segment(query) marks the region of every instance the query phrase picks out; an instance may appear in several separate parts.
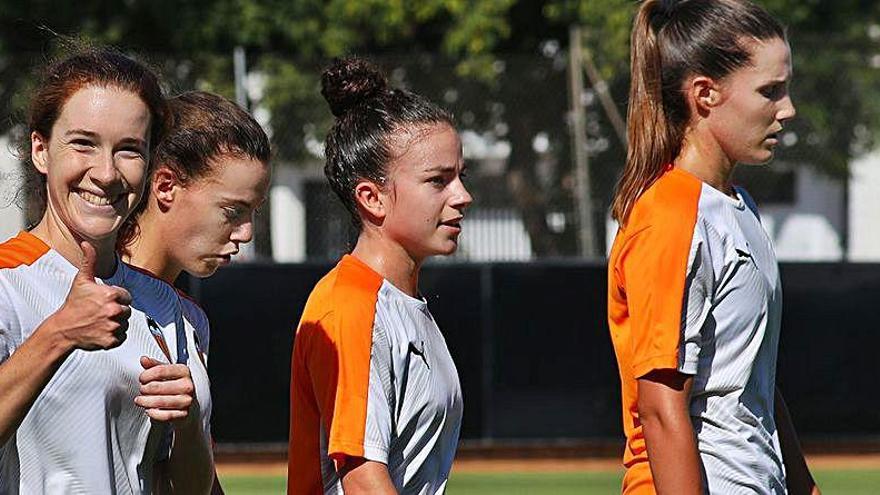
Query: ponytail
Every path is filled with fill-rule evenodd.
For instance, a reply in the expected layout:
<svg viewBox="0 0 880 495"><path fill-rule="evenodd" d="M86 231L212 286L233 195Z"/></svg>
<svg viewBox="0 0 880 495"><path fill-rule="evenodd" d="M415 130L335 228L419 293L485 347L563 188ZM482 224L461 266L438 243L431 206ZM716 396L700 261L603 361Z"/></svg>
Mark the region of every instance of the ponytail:
<svg viewBox="0 0 880 495"><path fill-rule="evenodd" d="M626 163L612 203L612 218L625 225L636 199L661 175L665 166L673 161L680 148L681 132L673 127L667 118L663 103L663 87L661 51L654 25L658 17L666 17L659 0L646 0L641 6L635 19L631 37L631 82L627 116L627 139L628 145Z"/></svg>

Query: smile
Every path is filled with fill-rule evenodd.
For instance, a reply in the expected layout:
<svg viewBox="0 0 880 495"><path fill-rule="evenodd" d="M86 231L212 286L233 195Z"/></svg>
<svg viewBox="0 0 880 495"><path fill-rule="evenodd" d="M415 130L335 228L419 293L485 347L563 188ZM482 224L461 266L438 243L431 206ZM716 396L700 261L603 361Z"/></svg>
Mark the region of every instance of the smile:
<svg viewBox="0 0 880 495"><path fill-rule="evenodd" d="M110 206L114 204L124 197L124 194L120 194L114 197L97 194L80 189L75 191L78 196L86 202L92 205L100 207Z"/></svg>

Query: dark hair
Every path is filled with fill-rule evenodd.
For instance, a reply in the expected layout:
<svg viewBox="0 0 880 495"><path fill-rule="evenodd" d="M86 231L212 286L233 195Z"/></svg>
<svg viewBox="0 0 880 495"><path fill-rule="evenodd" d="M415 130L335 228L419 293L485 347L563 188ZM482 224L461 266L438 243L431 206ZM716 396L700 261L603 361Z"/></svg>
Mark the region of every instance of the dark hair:
<svg viewBox="0 0 880 495"><path fill-rule="evenodd" d="M628 110L628 147L626 164L612 203L612 217L625 225L634 202L663 172L665 166L671 163L679 153L690 114L682 88L684 82L690 75L703 75L719 80L752 62L752 42L786 38L785 28L761 7L746 0L645 0L641 5L634 21L631 38L631 83Z"/></svg>
<svg viewBox="0 0 880 495"><path fill-rule="evenodd" d="M238 105L219 95L201 91L190 91L168 99L170 125L164 138L158 145L152 159L154 169L161 166L172 170L183 184L209 175L213 170L212 161L221 156L229 156L253 159L269 166L271 151L268 137L257 121ZM137 218L142 214L149 199L149 187L142 199L120 230L117 245L123 251L138 235Z"/></svg>
<svg viewBox="0 0 880 495"><path fill-rule="evenodd" d="M393 133L411 127L444 123L453 126L454 122L451 114L418 94L404 90L390 88L386 79L378 69L364 60L351 58L347 59L336 59L322 74L322 94L328 103L336 120L325 141L325 174L333 190L351 214L354 225L359 229L362 225L355 198L354 188L358 180L366 179L384 185L388 164L393 158L393 149L390 141Z"/></svg>
<svg viewBox="0 0 880 495"><path fill-rule="evenodd" d="M150 152L154 150L161 138L166 125L166 104L159 78L146 64L113 48L84 46L80 44L70 52L52 62L42 70L37 84L32 93L27 115L26 128L21 137L18 153L25 165L26 182L37 195L37 206L42 214L46 200L46 177L34 169L31 159L31 132L38 132L47 140L51 138L52 128L70 97L85 86L111 87L129 91L139 96L150 111Z"/></svg>

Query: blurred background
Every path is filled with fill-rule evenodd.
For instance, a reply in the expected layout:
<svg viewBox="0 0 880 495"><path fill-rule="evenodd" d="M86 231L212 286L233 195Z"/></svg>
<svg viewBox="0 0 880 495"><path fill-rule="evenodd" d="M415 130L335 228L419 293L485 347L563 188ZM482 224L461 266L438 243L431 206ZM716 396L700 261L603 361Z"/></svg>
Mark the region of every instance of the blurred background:
<svg viewBox="0 0 880 495"><path fill-rule="evenodd" d="M323 138L333 119L319 92L321 68L335 56L362 55L383 67L394 85L414 90L453 110L462 139L474 204L466 215L459 251L452 258L433 260L423 273L422 289L444 331L460 371L467 401L461 459L611 459L599 468L573 468L540 485L550 493L613 493L620 484L616 459L622 451L619 384L605 318L605 257L617 229L607 212L624 157L630 23L638 3L630 0L208 0L42 1L0 0L0 238L7 239L35 219L13 148L33 75L69 35L118 46L147 58L164 74L170 93L199 88L224 94L252 112L270 135L275 151L272 196L259 214L256 239L234 264L209 279L179 281L205 308L212 322L211 371L215 405L214 433L221 455L236 461L282 462L287 434L289 360L294 328L310 288L350 246L353 236L347 214L332 195L323 176ZM880 400L875 395L877 368L870 350L880 346L880 3L855 0L765 0L760 2L788 26L794 59L793 97L799 116L786 127L775 160L767 166L738 168L737 179L756 199L782 265L786 307L778 378L809 453L872 459L880 450ZM505 477L489 478L462 471L449 487L455 493L542 493L517 476L529 468L515 468ZM880 463L850 473L831 467L823 475L839 493L880 493ZM235 494L259 489L241 485L229 474ZM264 487L278 489L280 473Z"/></svg>

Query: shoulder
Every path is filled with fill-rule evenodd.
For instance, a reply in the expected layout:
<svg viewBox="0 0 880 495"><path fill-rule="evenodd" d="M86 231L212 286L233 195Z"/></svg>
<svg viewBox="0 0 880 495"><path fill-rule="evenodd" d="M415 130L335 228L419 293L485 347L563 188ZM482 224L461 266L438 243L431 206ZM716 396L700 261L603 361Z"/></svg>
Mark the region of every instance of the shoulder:
<svg viewBox="0 0 880 495"><path fill-rule="evenodd" d="M299 332L314 330L319 330L333 340L354 334L368 335L372 333L378 295L384 279L364 264L352 256L345 256L335 267L318 282L309 297L302 315Z"/></svg>
<svg viewBox="0 0 880 495"><path fill-rule="evenodd" d="M199 348L208 351L210 340L210 323L206 314L199 304L194 299L184 292L175 288L175 291L181 303L181 309L183 313L183 317L192 325L199 344Z"/></svg>
<svg viewBox="0 0 880 495"><path fill-rule="evenodd" d="M34 235L23 231L15 237L8 240L0 245L0 269L12 269L24 266L31 266L49 251L49 247Z"/></svg>
<svg viewBox="0 0 880 495"><path fill-rule="evenodd" d="M650 238L652 242L661 242L665 240L677 242L685 239L689 245L696 224L703 190L703 183L695 177L677 168L672 168L666 172L649 187L638 199L634 205L626 225L622 230L624 244L639 239Z"/></svg>

